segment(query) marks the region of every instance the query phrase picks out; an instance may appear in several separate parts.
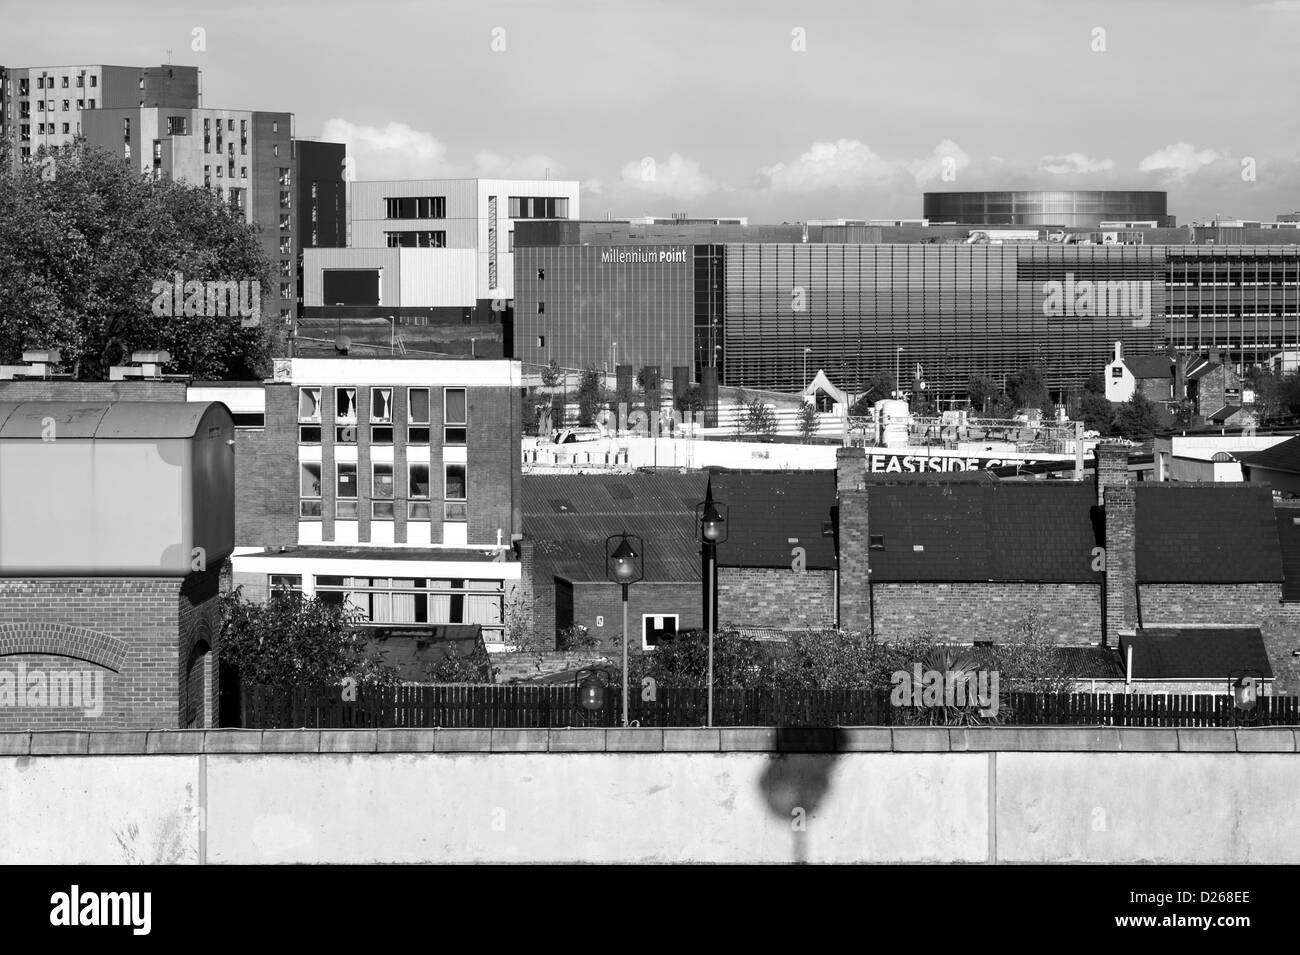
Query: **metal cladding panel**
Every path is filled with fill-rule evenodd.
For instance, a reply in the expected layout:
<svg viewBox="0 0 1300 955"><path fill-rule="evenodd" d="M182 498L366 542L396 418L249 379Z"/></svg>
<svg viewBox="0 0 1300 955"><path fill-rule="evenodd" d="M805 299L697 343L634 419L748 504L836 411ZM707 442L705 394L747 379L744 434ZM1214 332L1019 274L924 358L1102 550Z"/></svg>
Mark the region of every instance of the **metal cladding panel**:
<svg viewBox="0 0 1300 955"><path fill-rule="evenodd" d="M384 248L358 248L330 249L305 249L303 255L304 307L319 307L330 304L324 301L324 271L329 270L380 270L380 304L396 306L400 302L399 250Z"/></svg>
<svg viewBox="0 0 1300 955"><path fill-rule="evenodd" d="M400 305L404 307L472 307L476 305L476 269L475 252L467 249L417 249L399 249L400 279Z"/></svg>
<svg viewBox="0 0 1300 955"><path fill-rule="evenodd" d="M118 419L98 435L58 432L44 441L39 433L11 434L15 413L8 414L0 444L0 576L186 576L192 571L193 547L204 547L207 567L219 562L233 550L234 476L233 423L224 405L130 402L111 405L101 417ZM68 403L29 403L17 413L24 420L40 409ZM145 404L158 404L163 413L141 408ZM180 424L187 416L193 426Z"/></svg>

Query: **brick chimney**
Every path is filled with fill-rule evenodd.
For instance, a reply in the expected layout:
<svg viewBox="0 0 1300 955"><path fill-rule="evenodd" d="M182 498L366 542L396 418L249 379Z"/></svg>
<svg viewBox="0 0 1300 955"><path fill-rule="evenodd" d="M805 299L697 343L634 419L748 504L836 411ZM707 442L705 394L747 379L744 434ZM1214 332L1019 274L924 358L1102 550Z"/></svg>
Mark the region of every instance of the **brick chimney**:
<svg viewBox="0 0 1300 955"><path fill-rule="evenodd" d="M862 489L865 485L866 465L866 452L864 448L856 447L842 447L837 450L836 460L837 472L837 493L841 493L847 490L855 490Z"/></svg>
<svg viewBox="0 0 1300 955"><path fill-rule="evenodd" d="M840 629L873 632L871 581L870 574L869 491L865 489L842 489L838 496L838 598L837 619Z"/></svg>
<svg viewBox="0 0 1300 955"><path fill-rule="evenodd" d="M1118 646L1120 630L1132 631L1138 625L1135 544L1135 490L1128 468L1129 451L1125 446L1103 443L1096 448L1098 501L1103 506L1105 527L1105 586L1104 591L1105 641L1108 646Z"/></svg>

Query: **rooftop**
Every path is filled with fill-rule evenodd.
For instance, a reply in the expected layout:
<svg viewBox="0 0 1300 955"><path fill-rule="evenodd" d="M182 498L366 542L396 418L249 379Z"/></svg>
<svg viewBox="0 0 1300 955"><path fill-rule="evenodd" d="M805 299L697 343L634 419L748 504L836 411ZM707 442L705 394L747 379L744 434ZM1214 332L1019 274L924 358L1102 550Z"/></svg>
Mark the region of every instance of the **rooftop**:
<svg viewBox="0 0 1300 955"><path fill-rule="evenodd" d="M1247 462L1250 468L1259 468L1296 474L1300 474L1300 435L1266 449L1250 453L1248 459L1242 455L1238 455L1242 460Z"/></svg>
<svg viewBox="0 0 1300 955"><path fill-rule="evenodd" d="M789 569L792 565L792 550L797 545L806 550L806 567L810 570L834 569L836 564L833 532L836 502L836 472L832 470L811 471L747 471L719 472L711 478L712 497L728 505L728 539L717 548L719 566L728 567L761 567Z"/></svg>
<svg viewBox="0 0 1300 955"><path fill-rule="evenodd" d="M1135 679L1156 680L1225 680L1236 670L1249 669L1259 671L1266 680L1274 677L1259 628L1230 628L1226 627L1186 628L1142 628L1133 635L1121 637L1121 652L1126 655L1128 645L1133 647L1132 675Z"/></svg>
<svg viewBox="0 0 1300 955"><path fill-rule="evenodd" d="M1271 490L1259 485L1211 484L1138 483L1135 489L1136 576L1139 583L1196 583L1217 584L1255 582L1282 582L1283 574Z"/></svg>

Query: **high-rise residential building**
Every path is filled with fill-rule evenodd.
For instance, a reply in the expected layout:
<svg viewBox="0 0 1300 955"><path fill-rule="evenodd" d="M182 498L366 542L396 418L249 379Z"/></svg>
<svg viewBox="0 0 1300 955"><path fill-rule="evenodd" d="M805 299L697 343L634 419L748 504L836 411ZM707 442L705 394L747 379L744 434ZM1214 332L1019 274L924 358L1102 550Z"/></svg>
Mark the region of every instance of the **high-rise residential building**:
<svg viewBox="0 0 1300 955"><path fill-rule="evenodd" d="M194 108L200 106L199 69L191 66L165 65L151 67L87 65L0 68L0 137L7 145L12 165L31 159L41 146L60 148L70 145L78 134L83 133L84 117L93 111L116 108Z"/></svg>
<svg viewBox="0 0 1300 955"><path fill-rule="evenodd" d="M294 139L292 113L200 108L139 106L131 108L101 108L83 115L82 126L88 142L117 155L141 173L207 187L259 229L262 246L271 264L270 289L263 289L262 313L281 327L291 321L296 311L297 255Z"/></svg>
<svg viewBox="0 0 1300 955"><path fill-rule="evenodd" d="M341 248L346 246L347 220L347 200L345 170L346 144L304 139L294 140L294 150L297 162L296 184L299 218L299 249L318 248Z"/></svg>

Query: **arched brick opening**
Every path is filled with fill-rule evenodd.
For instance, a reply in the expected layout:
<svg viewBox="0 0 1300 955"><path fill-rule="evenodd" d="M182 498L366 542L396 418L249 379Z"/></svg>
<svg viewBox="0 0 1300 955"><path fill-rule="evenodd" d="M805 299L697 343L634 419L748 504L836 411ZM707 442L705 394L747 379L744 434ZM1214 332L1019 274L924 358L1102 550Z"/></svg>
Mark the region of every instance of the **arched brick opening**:
<svg viewBox="0 0 1300 955"><path fill-rule="evenodd" d="M0 625L0 656L27 654L47 654L83 660L116 672L121 672L128 651L125 641L92 629L63 624L20 622Z"/></svg>

